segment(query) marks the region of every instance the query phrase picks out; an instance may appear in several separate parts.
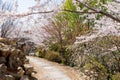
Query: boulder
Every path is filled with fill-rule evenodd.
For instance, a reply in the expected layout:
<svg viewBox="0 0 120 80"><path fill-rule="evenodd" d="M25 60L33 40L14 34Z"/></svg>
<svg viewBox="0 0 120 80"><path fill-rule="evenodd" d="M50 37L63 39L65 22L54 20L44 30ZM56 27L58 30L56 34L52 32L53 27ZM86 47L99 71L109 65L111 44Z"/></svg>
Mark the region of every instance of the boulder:
<svg viewBox="0 0 120 80"><path fill-rule="evenodd" d="M6 61L5 57L0 57L0 64L5 63L6 63Z"/></svg>
<svg viewBox="0 0 120 80"><path fill-rule="evenodd" d="M33 71L34 73L34 70L32 66L28 64L25 64L24 66L25 70L25 74L28 75L32 76L31 75Z"/></svg>
<svg viewBox="0 0 120 80"><path fill-rule="evenodd" d="M25 59L25 63L24 61L25 64L29 64L29 59Z"/></svg>
<svg viewBox="0 0 120 80"><path fill-rule="evenodd" d="M0 80L29 80L29 78L30 78L33 71L33 67L28 64L29 62L29 60L27 59L25 54L24 51L21 50L16 47L18 46L14 46L12 45L14 41L15 42L14 45L15 45L16 42L14 40L12 43L11 40L6 39L2 38L0 38Z"/></svg>
<svg viewBox="0 0 120 80"><path fill-rule="evenodd" d="M4 77L5 79L3 80L15 80L15 78L11 75L5 75Z"/></svg>
<svg viewBox="0 0 120 80"><path fill-rule="evenodd" d="M14 49L11 51L12 54L9 56L9 58L8 58L8 65L11 70L17 70L18 67L21 66L24 64L23 60L21 60L22 58L20 58L19 54L24 54L22 52L19 52L19 50L16 49ZM24 58L24 57L23 58Z"/></svg>
<svg viewBox="0 0 120 80"><path fill-rule="evenodd" d="M24 75L24 76L19 79L21 80L30 80L28 76L26 75Z"/></svg>
<svg viewBox="0 0 120 80"><path fill-rule="evenodd" d="M7 75L7 74L3 76L0 76L0 80L15 80L15 78L11 75Z"/></svg>
<svg viewBox="0 0 120 80"><path fill-rule="evenodd" d="M0 74L7 72L7 66L4 64L0 64Z"/></svg>
<svg viewBox="0 0 120 80"><path fill-rule="evenodd" d="M24 71L22 67L18 67L18 71L17 74L21 76L20 77L24 76L25 71Z"/></svg>
<svg viewBox="0 0 120 80"><path fill-rule="evenodd" d="M6 57L4 58L9 57L7 56L11 53L10 50L10 46L8 44L8 46L2 43L0 43L0 57Z"/></svg>

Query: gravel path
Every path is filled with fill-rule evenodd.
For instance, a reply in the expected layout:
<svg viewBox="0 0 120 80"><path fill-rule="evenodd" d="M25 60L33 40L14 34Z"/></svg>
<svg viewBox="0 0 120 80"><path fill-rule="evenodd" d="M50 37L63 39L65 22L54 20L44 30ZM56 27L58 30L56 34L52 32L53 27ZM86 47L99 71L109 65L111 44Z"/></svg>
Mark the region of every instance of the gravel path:
<svg viewBox="0 0 120 80"><path fill-rule="evenodd" d="M34 68L37 73L37 74L32 75L34 76L39 80L85 80L83 79L77 79L79 78L75 79L76 75L77 74L73 71L72 70L72 69L65 67L67 68L64 68L65 66L55 63L51 62L48 61L40 58L34 57L27 57L30 61L30 63Z"/></svg>

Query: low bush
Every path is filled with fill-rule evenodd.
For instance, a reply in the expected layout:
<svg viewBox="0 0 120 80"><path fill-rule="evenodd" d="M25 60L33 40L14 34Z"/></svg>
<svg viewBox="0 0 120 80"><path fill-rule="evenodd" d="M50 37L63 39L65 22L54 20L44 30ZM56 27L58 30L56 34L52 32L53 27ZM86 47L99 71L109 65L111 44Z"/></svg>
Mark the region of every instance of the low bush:
<svg viewBox="0 0 120 80"><path fill-rule="evenodd" d="M45 58L51 61L57 62L60 63L64 60L60 55L58 52L52 51L47 51L46 56L45 54Z"/></svg>
<svg viewBox="0 0 120 80"><path fill-rule="evenodd" d="M120 78L120 73L115 73L117 74L113 75L113 80L119 80Z"/></svg>
<svg viewBox="0 0 120 80"><path fill-rule="evenodd" d="M41 58L44 58L46 54L46 51L43 49L39 49L38 52L37 56Z"/></svg>
<svg viewBox="0 0 120 80"><path fill-rule="evenodd" d="M74 63L74 65L78 67L78 69L84 72L87 70L88 70L87 74L85 75L88 75L90 77L95 78L90 80L119 80L119 78L120 74L116 74L116 73L120 73L120 37L116 36L105 36L103 37L99 37L87 42L82 43L73 45L72 48L73 52L70 60L71 60L72 63Z"/></svg>
<svg viewBox="0 0 120 80"><path fill-rule="evenodd" d="M58 43L53 43L55 44L51 44L49 47L50 50L53 51L59 52L61 49L60 44Z"/></svg>

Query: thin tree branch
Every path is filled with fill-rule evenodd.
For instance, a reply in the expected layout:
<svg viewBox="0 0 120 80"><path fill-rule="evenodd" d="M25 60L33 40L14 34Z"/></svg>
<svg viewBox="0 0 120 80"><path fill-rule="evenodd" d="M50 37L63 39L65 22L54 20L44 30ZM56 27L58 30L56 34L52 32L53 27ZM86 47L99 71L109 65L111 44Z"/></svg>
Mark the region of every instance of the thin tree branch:
<svg viewBox="0 0 120 80"><path fill-rule="evenodd" d="M84 3L78 0L75 1L80 2L78 3L82 4L87 8L91 10L97 12L95 13L100 13L116 21L120 23L120 19L119 19L116 17L115 17L112 15L103 11L95 9Z"/></svg>
<svg viewBox="0 0 120 80"><path fill-rule="evenodd" d="M21 16L24 17L25 16L33 15L33 14L45 14L45 13L51 13L55 11L45 11L45 12L31 12L31 13L27 13L27 14L20 15ZM16 15L17 16L17 15ZM19 16L19 15L18 15Z"/></svg>
<svg viewBox="0 0 120 80"><path fill-rule="evenodd" d="M116 0L114 0L114 2L119 3L120 3L120 1Z"/></svg>
<svg viewBox="0 0 120 80"><path fill-rule="evenodd" d="M95 14L100 12L84 12L76 11L68 10L64 9L63 11L74 13L78 13L87 14Z"/></svg>
<svg viewBox="0 0 120 80"><path fill-rule="evenodd" d="M4 16L15 17L23 17L35 14L43 14L55 12L53 10L51 11L39 12L33 12L29 13L17 14L0 14L0 16Z"/></svg>

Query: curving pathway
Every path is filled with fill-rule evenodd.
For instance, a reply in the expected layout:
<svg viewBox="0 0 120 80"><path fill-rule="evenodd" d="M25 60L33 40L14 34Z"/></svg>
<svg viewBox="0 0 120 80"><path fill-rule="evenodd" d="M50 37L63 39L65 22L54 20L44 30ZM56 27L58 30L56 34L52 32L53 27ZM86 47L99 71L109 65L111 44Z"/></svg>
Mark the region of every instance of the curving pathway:
<svg viewBox="0 0 120 80"><path fill-rule="evenodd" d="M32 75L34 76L39 80L85 80L83 79L78 79L77 73L72 69L69 67L64 66L56 63L45 60L40 58L34 57L27 57L30 61L30 63L34 68L37 73L37 74Z"/></svg>

